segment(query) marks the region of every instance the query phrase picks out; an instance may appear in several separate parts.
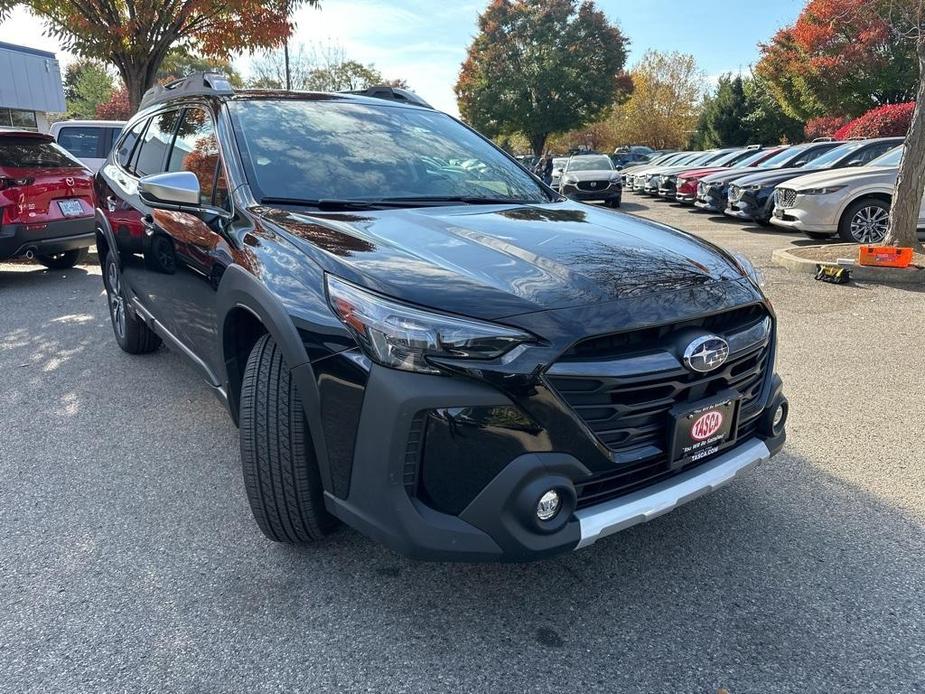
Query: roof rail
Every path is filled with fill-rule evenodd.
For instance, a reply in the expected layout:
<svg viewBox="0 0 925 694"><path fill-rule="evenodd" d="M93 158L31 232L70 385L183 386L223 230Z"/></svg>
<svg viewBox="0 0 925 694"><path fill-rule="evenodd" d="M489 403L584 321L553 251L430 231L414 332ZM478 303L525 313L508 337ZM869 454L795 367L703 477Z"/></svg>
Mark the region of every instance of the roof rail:
<svg viewBox="0 0 925 694"><path fill-rule="evenodd" d="M847 138L848 141L860 141L869 139L868 137L864 136L852 136Z"/></svg>
<svg viewBox="0 0 925 694"><path fill-rule="evenodd" d="M744 150L759 150L763 148L763 145L759 144L752 144L745 146Z"/></svg>
<svg viewBox="0 0 925 694"><path fill-rule="evenodd" d="M198 72L162 85L155 85L144 94L140 105L140 109L180 96L193 96L198 95L221 96L233 95L234 91L228 79L224 74L212 72Z"/></svg>
<svg viewBox="0 0 925 694"><path fill-rule="evenodd" d="M405 103L432 109L432 106L412 91L400 88L387 86L375 86L362 90L348 90L341 93L346 93Z"/></svg>
<svg viewBox="0 0 925 694"><path fill-rule="evenodd" d="M824 136L822 137L818 137L811 140L812 143L821 142L830 142L834 141L834 138L829 136Z"/></svg>

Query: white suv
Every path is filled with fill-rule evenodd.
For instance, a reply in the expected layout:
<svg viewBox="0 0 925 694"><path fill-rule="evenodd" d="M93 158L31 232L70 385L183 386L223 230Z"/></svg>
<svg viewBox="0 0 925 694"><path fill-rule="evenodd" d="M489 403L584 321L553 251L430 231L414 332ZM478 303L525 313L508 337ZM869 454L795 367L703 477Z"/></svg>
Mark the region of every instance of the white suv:
<svg viewBox="0 0 925 694"><path fill-rule="evenodd" d="M837 234L846 242L859 243L875 243L881 241L886 234L892 195L903 147L899 145L862 167L821 171L789 180L774 188L775 204L771 222L778 227L801 231L813 239L827 238ZM919 212L919 227L925 226L925 198Z"/></svg>
<svg viewBox="0 0 925 694"><path fill-rule="evenodd" d="M125 124L123 121L87 120L58 121L51 125L50 132L57 142L95 174L108 155L113 144L118 138Z"/></svg>

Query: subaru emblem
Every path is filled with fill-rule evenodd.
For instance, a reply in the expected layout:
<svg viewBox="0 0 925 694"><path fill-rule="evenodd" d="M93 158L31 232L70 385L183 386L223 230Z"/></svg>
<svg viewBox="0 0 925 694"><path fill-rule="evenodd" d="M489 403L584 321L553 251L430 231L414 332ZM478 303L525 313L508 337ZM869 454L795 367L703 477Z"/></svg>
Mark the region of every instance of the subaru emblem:
<svg viewBox="0 0 925 694"><path fill-rule="evenodd" d="M683 355L684 364L689 369L696 372L704 373L717 368L725 362L729 355L728 342L713 334L699 337L693 340L686 348Z"/></svg>

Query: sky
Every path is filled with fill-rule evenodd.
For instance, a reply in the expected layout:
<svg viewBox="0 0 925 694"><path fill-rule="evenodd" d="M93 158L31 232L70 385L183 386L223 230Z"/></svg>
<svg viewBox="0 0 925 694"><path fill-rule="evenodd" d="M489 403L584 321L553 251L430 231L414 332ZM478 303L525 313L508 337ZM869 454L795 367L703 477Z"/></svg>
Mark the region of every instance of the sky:
<svg viewBox="0 0 925 694"><path fill-rule="evenodd" d="M291 45L340 45L348 58L375 65L387 78L405 78L414 91L441 110L458 115L453 87L467 48L477 30L477 18L489 0L322 0L321 9L301 8L294 16L297 26ZM628 67L632 66L648 49L693 53L708 82L713 82L722 73L745 71L758 59L758 42L768 40L778 28L794 22L805 0L696 0L597 0L597 4L630 40ZM74 58L62 52L56 40L43 35L42 23L23 9L17 9L0 27L0 41L58 52L61 62L66 64ZM252 57L240 56L234 63L247 76Z"/></svg>

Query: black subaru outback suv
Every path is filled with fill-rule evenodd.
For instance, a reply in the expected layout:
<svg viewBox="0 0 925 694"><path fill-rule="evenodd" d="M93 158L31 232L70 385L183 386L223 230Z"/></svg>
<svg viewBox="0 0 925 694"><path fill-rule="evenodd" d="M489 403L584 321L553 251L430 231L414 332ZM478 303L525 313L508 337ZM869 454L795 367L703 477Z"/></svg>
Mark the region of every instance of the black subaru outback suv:
<svg viewBox="0 0 925 694"><path fill-rule="evenodd" d="M788 405L774 371L776 319L747 261L678 230L562 198L474 130L398 91L389 99L350 94L232 91L220 77L199 74L150 92L96 178L98 245L115 337L122 349L133 354L155 351L162 342L188 357L223 401L239 427L245 489L257 523L270 539L283 542L317 541L341 521L406 554L438 560L525 560L586 546L604 536L658 515L718 487L782 447Z"/></svg>

